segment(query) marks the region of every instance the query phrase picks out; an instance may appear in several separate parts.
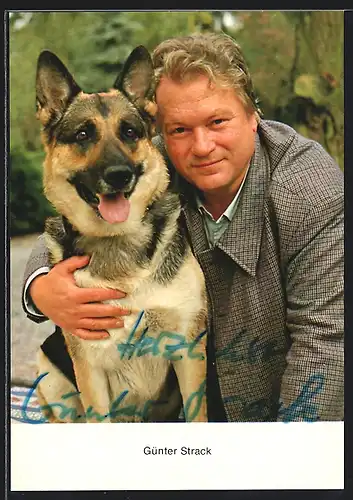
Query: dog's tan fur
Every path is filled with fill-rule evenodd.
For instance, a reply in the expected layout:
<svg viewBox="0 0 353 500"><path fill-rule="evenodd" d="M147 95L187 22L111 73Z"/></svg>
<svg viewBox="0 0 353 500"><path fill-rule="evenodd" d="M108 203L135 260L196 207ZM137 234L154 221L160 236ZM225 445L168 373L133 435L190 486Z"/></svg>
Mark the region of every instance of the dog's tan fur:
<svg viewBox="0 0 353 500"><path fill-rule="evenodd" d="M149 134L131 147L115 134L123 117L136 113L136 107L143 107L151 116L155 111L155 104L148 99L134 94L134 88L141 84L138 64L133 63L125 85L125 90L130 100L117 89L98 94L109 107L108 117L92 112L97 94L87 94L81 91L75 96L74 106L62 106L69 89L59 86L62 93L59 100L56 94L51 95L42 81L37 116L45 128L42 134L46 155L44 166L44 189L47 197L61 215L65 217L80 235L78 239L80 250L91 256L90 265L75 272L75 279L79 287L97 287L121 290L127 294L125 298L115 302L132 312L124 318L124 328L109 330L110 337L106 340L93 341L83 340L67 332L62 332L73 364L80 395L65 399L65 408L71 407L73 412L62 411L63 395L76 391L75 387L52 363L41 350L38 359L39 374L49 372L38 385L39 400L51 421L70 422L73 414L81 415L79 421L141 421L141 416L136 414L112 416L112 404L124 391L128 390L122 406L136 405L139 410L147 401L168 399L168 403L153 406L147 420L164 421L177 411L180 395L177 387L168 387L166 381L172 365L176 375L183 403L189 404L194 394L202 397L200 408L190 420L207 421L206 396L200 388L206 379L206 335L198 342L193 352L201 354L203 359L189 357L184 349L181 360L170 361L161 355L144 355L123 359L116 346L126 341L141 311L146 312L134 336L134 341L139 338L148 325L148 337L157 338L161 332L173 332L185 336L185 342L190 343L206 328L206 295L203 274L188 245L176 275L166 282L160 283L154 278L167 254L168 245L174 237L180 214L180 206L168 213L168 223L148 265L134 262L134 252L140 252L153 238L153 224L141 223L152 204L166 194L169 178L165 163L160 153L153 145L150 138L153 120L148 123ZM75 186L67 182L72 173L88 170L99 161L108 148L115 148L134 165L143 164L144 171L130 197L130 212L127 220L119 223L109 223L98 216L91 206L79 196ZM74 144L63 144L54 137L48 137L48 124L52 118L52 108L57 106L66 120L75 120L76 102L85 103L82 113L87 112L100 138L88 151L81 152ZM46 239L52 266L64 259L64 248L54 229L47 227ZM46 69L38 70L37 78L50 83L50 77L41 75ZM160 353L164 352L169 339L165 338L159 342ZM117 236L124 238L124 248L118 248ZM110 268L104 270L105 261ZM115 275L115 260L118 267ZM98 417L107 415L103 420Z"/></svg>

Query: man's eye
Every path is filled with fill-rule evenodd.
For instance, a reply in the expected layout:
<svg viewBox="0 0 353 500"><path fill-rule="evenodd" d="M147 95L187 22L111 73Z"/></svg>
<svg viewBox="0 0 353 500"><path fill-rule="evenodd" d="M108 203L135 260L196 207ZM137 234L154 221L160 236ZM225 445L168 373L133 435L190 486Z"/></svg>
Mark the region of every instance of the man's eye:
<svg viewBox="0 0 353 500"><path fill-rule="evenodd" d="M88 135L86 131L84 130L80 130L76 135L76 139L79 143L80 142L84 141L88 139Z"/></svg>
<svg viewBox="0 0 353 500"><path fill-rule="evenodd" d="M214 119L212 123L216 125L218 125L224 122L226 120L222 119Z"/></svg>
<svg viewBox="0 0 353 500"><path fill-rule="evenodd" d="M183 127L178 127L172 130L172 134L183 134L181 133L185 132L185 128Z"/></svg>

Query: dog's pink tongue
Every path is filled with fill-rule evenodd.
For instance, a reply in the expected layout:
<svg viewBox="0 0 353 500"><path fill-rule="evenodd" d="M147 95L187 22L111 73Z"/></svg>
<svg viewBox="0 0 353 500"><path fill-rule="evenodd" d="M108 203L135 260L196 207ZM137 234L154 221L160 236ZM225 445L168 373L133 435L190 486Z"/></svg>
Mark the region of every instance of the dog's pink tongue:
<svg viewBox="0 0 353 500"><path fill-rule="evenodd" d="M111 198L104 195L99 196L100 202L98 206L98 209L102 217L109 223L117 223L126 221L129 215L130 207L130 202L126 199L122 193L121 194L117 194L115 198Z"/></svg>

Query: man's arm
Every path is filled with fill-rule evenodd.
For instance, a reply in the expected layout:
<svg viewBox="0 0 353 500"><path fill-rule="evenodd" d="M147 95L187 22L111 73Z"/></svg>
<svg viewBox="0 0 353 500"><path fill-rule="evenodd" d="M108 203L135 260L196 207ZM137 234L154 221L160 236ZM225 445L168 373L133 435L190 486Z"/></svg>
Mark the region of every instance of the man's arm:
<svg viewBox="0 0 353 500"><path fill-rule="evenodd" d="M278 417L279 421L342 420L344 416L344 402L343 398L344 378L344 246L343 194L339 198L328 200L326 204L320 203L303 209L303 217L302 222L293 236L288 248L289 259L286 266L287 314L287 327L291 337L292 344L287 356L287 365L282 381Z"/></svg>
<svg viewBox="0 0 353 500"><path fill-rule="evenodd" d="M124 323L121 316L128 315L130 311L118 305L102 303L105 301L125 298L125 293L118 290L98 288L81 288L77 286L74 277L74 272L78 269L88 265L89 261L89 256L75 256L58 263L53 268L49 269L48 251L45 244L45 239L43 234L38 240L30 256L25 269L22 294L22 301L24 309L30 320L41 322L49 318L57 325L63 329L83 339L96 340L109 336L106 330L123 327Z"/></svg>
<svg viewBox="0 0 353 500"><path fill-rule="evenodd" d="M23 280L22 293L22 306L28 318L38 323L48 320L48 318L41 313L32 300L29 292L29 288L32 282L37 276L48 273L50 269L49 264L48 251L46 247L43 233L38 239L34 247L26 264Z"/></svg>

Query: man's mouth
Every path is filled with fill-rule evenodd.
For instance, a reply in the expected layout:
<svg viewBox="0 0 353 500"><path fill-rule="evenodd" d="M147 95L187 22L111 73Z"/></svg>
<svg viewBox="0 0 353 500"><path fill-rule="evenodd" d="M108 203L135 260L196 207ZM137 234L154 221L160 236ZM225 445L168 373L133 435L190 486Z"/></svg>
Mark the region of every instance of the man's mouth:
<svg viewBox="0 0 353 500"><path fill-rule="evenodd" d="M198 164L193 164L193 167L196 168L200 168L209 167L217 164L221 162L223 160L216 160L214 161L206 162Z"/></svg>

